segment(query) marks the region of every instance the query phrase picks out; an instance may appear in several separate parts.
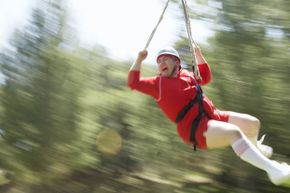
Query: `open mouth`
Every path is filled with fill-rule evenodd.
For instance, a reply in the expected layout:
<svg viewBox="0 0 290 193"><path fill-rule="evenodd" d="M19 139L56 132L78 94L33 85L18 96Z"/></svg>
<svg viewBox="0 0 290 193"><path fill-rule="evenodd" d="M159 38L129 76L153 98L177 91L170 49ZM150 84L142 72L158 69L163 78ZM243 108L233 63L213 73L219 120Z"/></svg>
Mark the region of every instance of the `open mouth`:
<svg viewBox="0 0 290 193"><path fill-rule="evenodd" d="M162 72L166 71L166 70L169 68L166 67L162 68Z"/></svg>

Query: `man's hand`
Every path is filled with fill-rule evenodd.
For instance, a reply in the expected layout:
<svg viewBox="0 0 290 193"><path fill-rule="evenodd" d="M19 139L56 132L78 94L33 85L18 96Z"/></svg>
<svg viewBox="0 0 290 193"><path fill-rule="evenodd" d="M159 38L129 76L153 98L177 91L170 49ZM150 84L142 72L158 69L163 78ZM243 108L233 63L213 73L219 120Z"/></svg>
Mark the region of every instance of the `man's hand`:
<svg viewBox="0 0 290 193"><path fill-rule="evenodd" d="M147 58L148 52L147 50L143 50L139 52L137 60L140 62L141 62Z"/></svg>
<svg viewBox="0 0 290 193"><path fill-rule="evenodd" d="M137 59L136 60L131 67L130 70L135 70L140 71L143 60L145 60L148 54L148 51L147 50L143 50L139 52L138 55Z"/></svg>
<svg viewBox="0 0 290 193"><path fill-rule="evenodd" d="M199 47L194 47L194 51L196 55L197 54L201 55L201 51Z"/></svg>

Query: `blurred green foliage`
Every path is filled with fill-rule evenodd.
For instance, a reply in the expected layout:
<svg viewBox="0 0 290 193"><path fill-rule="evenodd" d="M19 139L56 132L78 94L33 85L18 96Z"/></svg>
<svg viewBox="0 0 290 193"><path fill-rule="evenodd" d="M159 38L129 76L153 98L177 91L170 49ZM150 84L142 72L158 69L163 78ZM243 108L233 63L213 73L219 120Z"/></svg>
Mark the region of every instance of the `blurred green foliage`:
<svg viewBox="0 0 290 193"><path fill-rule="evenodd" d="M216 193L273 192L289 192L289 188L272 186L265 173L243 162L233 154L230 148L215 150L193 152L191 147L183 143L176 133L174 124L167 120L151 98L130 90L126 87L127 73L132 61L121 62L111 59L103 48L98 46L90 51L79 47L72 27L68 24L69 18L62 0L53 1L40 1L34 12L29 25L22 31L16 31L11 41L11 46L0 53L1 72L5 75L0 91L1 99L0 118L0 192L11 193L23 192L36 193L90 193L131 192L137 193L152 192L172 192L181 193L192 192L199 193L212 192ZM262 120L262 132L268 134L267 143L274 147L275 153L273 158L290 163L288 142L290 137L289 125L290 91L288 84L290 80L289 48L290 32L290 6L287 0L267 1L257 1L203 0L189 3L192 18L214 23L215 36L206 43L201 45L204 54L212 67L213 79L212 83L203 89L219 108L251 114ZM120 151L114 155L105 154L97 149L96 141L98 134L107 129L114 129L123 139ZM187 41L184 31L180 31L180 39L176 44L176 48L181 51L183 60L190 66ZM151 76L156 74L154 66L145 65L142 72L144 76Z"/></svg>

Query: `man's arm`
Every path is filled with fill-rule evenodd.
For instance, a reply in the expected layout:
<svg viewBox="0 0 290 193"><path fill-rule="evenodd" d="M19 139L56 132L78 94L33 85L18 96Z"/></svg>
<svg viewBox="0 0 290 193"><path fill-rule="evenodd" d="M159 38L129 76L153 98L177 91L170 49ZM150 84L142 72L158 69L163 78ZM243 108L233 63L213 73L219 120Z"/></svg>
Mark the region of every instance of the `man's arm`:
<svg viewBox="0 0 290 193"><path fill-rule="evenodd" d="M140 76L140 72L143 60L146 58L148 53L147 50L142 50L144 51L140 51L137 58L131 67L128 74L128 80L127 84L129 88L139 91L143 93L151 96L155 98L156 100L159 96L159 92L158 88L157 79L156 77L152 77L142 78Z"/></svg>
<svg viewBox="0 0 290 193"><path fill-rule="evenodd" d="M147 50L142 50L144 51L140 51L137 58L133 64L130 69L130 71L140 71L141 69L142 63L146 58L148 54Z"/></svg>
<svg viewBox="0 0 290 193"><path fill-rule="evenodd" d="M197 64L206 64L207 62L203 56L199 48L197 46L195 49L195 53Z"/></svg>
<svg viewBox="0 0 290 193"><path fill-rule="evenodd" d="M202 82L199 82L199 84L205 85L209 83L211 80L211 70L209 65L203 56L200 49L197 47L196 46L195 51L196 60L198 67L199 71L202 78Z"/></svg>

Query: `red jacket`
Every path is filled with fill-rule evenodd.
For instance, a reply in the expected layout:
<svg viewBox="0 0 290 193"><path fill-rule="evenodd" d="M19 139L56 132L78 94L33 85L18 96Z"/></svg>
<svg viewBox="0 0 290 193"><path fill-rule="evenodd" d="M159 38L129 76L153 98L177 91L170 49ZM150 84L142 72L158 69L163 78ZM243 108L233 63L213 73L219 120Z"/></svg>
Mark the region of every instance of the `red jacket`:
<svg viewBox="0 0 290 193"><path fill-rule="evenodd" d="M152 96L156 101L159 106L164 113L171 121L175 122L176 118L178 114L190 101L194 99L197 93L195 86L196 84L194 78L193 73L186 70L182 70L178 73L177 77L163 77L159 76L151 77L145 77L147 78L140 77L140 71L135 71L131 70L133 71L129 71L128 78L128 86L132 89L134 89L148 95ZM194 105L185 116L177 125L178 132L185 142L190 143L190 130L192 122L198 114L198 102L197 105ZM204 85L210 82L211 78L211 71L209 66L206 62L206 64L199 64L198 66L201 76L203 80L201 85ZM215 108L211 101L206 97L203 98L203 103L205 111L212 117L214 114Z"/></svg>

